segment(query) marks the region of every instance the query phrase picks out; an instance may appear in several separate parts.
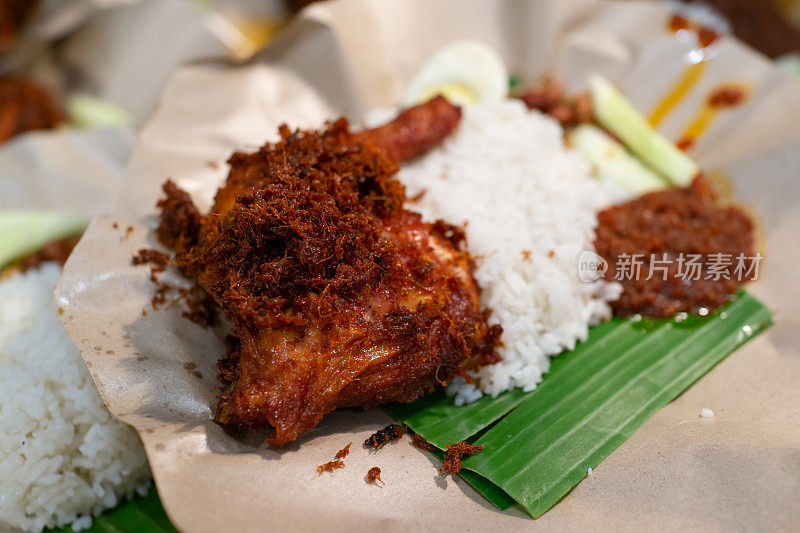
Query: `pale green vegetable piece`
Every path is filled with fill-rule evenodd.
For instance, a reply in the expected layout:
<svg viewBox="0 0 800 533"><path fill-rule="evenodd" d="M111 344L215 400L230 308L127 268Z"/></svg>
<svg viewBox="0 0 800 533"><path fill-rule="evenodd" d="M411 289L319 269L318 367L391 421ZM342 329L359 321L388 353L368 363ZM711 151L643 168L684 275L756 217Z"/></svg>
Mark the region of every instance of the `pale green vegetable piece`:
<svg viewBox="0 0 800 533"><path fill-rule="evenodd" d="M569 133L567 140L569 144L577 150L592 167L594 177L603 182L609 182L626 191L637 195L667 187L667 183L630 154L621 144L600 129L592 125L585 124L577 127Z"/></svg>
<svg viewBox="0 0 800 533"><path fill-rule="evenodd" d="M800 54L796 53L789 53L781 56L776 59L775 62L779 69L788 75L798 78L800 78Z"/></svg>
<svg viewBox="0 0 800 533"><path fill-rule="evenodd" d="M81 128L107 127L123 125L132 122L132 117L128 112L116 105L105 100L86 94L76 94L69 98L67 104L67 108L71 123L75 126Z"/></svg>
<svg viewBox="0 0 800 533"><path fill-rule="evenodd" d="M15 260L37 251L50 241L62 239L75 235L83 231L88 224L89 218L80 217L42 210L16 210L14 211L0 211L0 269Z"/></svg>
<svg viewBox="0 0 800 533"><path fill-rule="evenodd" d="M609 81L597 75L592 75L589 80L591 95L596 119L601 125L620 139L624 145L644 163L655 171L673 185L682 186L688 185L700 170L694 161L650 125L647 121L622 95Z"/></svg>

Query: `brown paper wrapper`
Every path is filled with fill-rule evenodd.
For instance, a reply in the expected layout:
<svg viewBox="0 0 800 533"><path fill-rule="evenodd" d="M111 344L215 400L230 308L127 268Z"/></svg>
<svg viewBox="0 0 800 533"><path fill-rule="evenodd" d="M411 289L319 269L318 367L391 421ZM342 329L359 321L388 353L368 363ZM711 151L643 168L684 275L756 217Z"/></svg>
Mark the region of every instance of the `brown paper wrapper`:
<svg viewBox="0 0 800 533"><path fill-rule="evenodd" d="M380 411L338 411L281 452L233 438L211 420L216 400L215 362L223 351L222 330L205 330L183 318L179 306L152 312L149 304L154 290L145 267L131 267L131 258L139 248L153 246L154 207L161 183L169 176L189 191L204 208L227 173L224 162L233 150L254 148L273 138L280 123L307 128L344 112L357 122L368 108L397 104L410 78L434 49L457 39L479 39L498 49L514 72L529 81L548 71L565 80L571 90L583 90L587 73L595 70L614 80L639 109L651 110L681 74L694 44L666 32L667 7L652 3L571 1L347 0L312 6L251 63L243 67L197 65L184 68L172 80L153 119L142 132L129 167L127 185L112 215L96 218L68 263L55 292L66 329L79 347L108 407L141 434L165 508L178 528L188 531L335 530L519 530L539 527L579 530L598 527L621 529L793 529L800 518L800 387L800 353L795 332L800 328L797 231L800 159L800 86L778 72L761 56L729 39L721 41L702 79L661 125L672 139L692 120L707 93L722 81L746 82L753 90L747 103L718 116L692 152L704 169L725 173L760 217L768 238L761 279L751 290L775 311L775 327L736 353L649 421L553 509L535 522L517 509L500 513L459 478L440 477L435 461L403 440L370 454L360 442L391 420ZM354 444L345 469L318 476L315 469L352 440ZM386 487L369 486L363 477L371 466L380 466ZM698 417L704 406L715 410L712 420ZM180 284L174 272L165 279ZM126 225L136 228L126 239Z"/></svg>

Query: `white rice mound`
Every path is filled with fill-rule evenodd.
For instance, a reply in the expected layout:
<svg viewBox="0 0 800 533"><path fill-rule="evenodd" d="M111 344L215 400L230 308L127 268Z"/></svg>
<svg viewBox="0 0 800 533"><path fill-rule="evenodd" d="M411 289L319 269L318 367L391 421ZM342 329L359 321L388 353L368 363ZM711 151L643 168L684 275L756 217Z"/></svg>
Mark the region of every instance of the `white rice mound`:
<svg viewBox="0 0 800 533"><path fill-rule="evenodd" d="M141 442L133 429L114 418L105 407L81 356L60 323L51 289L61 271L56 263L46 263L39 269L12 276L0 282L0 530L14 528L33 531L73 524L76 529L90 527L92 516L117 505L121 497L146 492L150 479L149 468Z"/></svg>
<svg viewBox="0 0 800 533"><path fill-rule="evenodd" d="M610 201L601 186L590 177L590 166L564 145L562 128L556 121L536 111L528 111L520 101L508 100L499 103L467 108L456 131L432 152L403 167L399 175L410 197L422 192L422 197L411 206L429 220L442 219L457 225L465 224L469 250L477 259L475 276L482 289L482 305L492 310L491 322L503 325L501 361L472 373L474 384L469 385L459 378L447 388L459 404L475 400L483 393L495 396L508 389L520 387L527 391L534 389L549 369L549 357L576 346L576 342L587 338L589 326L611 316L608 303L619 296L619 285L600 280L585 284L578 277L578 257L583 250L592 250L597 211Z"/></svg>

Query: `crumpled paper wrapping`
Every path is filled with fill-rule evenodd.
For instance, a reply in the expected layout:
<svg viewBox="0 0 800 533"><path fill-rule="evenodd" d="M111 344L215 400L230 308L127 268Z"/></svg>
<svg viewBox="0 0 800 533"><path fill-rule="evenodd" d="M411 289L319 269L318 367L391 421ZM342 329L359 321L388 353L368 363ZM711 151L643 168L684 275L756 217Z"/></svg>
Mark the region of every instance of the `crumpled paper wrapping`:
<svg viewBox="0 0 800 533"><path fill-rule="evenodd" d="M0 150L0 209L48 209L79 216L91 216L108 210L120 191L125 174L125 169L135 138L133 130L127 126L90 130L62 128L50 131L35 131L20 135L3 144Z"/></svg>
<svg viewBox="0 0 800 533"><path fill-rule="evenodd" d="M55 62L68 74L67 83L68 90L92 94L119 106L143 122L153 111L164 88L174 71L182 64L200 59L227 57L229 50L212 31L208 21L217 14L204 3L185 0L138 0L115 8L98 11L57 49Z"/></svg>
<svg viewBox="0 0 800 533"><path fill-rule="evenodd" d="M139 248L154 246L155 204L162 181L172 177L205 208L226 174L225 160L234 149L253 149L274 136L280 122L307 128L343 112L358 122L368 108L396 104L408 80L433 50L456 39L477 38L497 48L514 72L529 80L547 71L565 80L572 91L584 88L587 71L598 71L614 80L637 107L649 111L680 75L693 45L666 32L666 7L642 2L557 1L347 0L312 6L247 66L197 65L181 69L168 86L157 112L142 133L129 166L127 182L112 215L97 218L75 250L55 291L64 325L80 349L107 405L118 417L134 426L142 437L165 508L177 526L186 531L332 530L336 531L585 529L651 530L794 529L800 518L800 387L800 353L795 332L800 328L800 252L795 243L800 193L800 87L752 51L728 39L720 43L703 79L661 126L672 139L692 120L705 95L720 81L748 82L754 91L749 101L717 118L692 153L706 170L726 173L761 218L768 238L761 280L750 289L774 310L776 326L722 363L672 404L661 410L554 508L535 522L518 510L499 512L460 479L439 476L436 462L404 439L372 454L360 446L365 437L391 420L380 411L343 410L327 416L317 428L280 451L226 434L211 418L215 404L215 362L223 351L223 330L206 330L182 318L179 306L154 312L148 305L154 291L146 267L131 267L131 258ZM317 477L315 468L351 441L355 444L344 469ZM386 487L369 486L363 477L371 466L380 466ZM714 409L715 418L700 419L703 407ZM182 283L173 271L164 279Z"/></svg>
<svg viewBox="0 0 800 533"><path fill-rule="evenodd" d="M203 59L224 59L232 55L236 39L245 36L236 24L258 28L262 25L276 24L285 17L282 0L41 0L10 48L0 53L0 74L8 73L23 74L42 82L57 94L62 102L72 93L87 93L115 104L131 114L137 122L142 122L152 113L165 86L174 71L182 64Z"/></svg>
<svg viewBox="0 0 800 533"><path fill-rule="evenodd" d="M43 51L48 44L64 36L77 27L93 14L105 9L112 9L119 6L136 3L141 0L39 0L36 4L13 42L0 53L0 75L19 69Z"/></svg>

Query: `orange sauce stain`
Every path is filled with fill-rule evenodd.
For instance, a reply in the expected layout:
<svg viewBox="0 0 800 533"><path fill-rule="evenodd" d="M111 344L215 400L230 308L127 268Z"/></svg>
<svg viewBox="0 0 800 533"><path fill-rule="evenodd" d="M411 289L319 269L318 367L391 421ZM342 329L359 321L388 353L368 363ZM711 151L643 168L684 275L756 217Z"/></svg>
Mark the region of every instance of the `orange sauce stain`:
<svg viewBox="0 0 800 533"><path fill-rule="evenodd" d="M694 140L693 139L681 138L675 143L678 148L683 151L687 151L692 148L694 144Z"/></svg>
<svg viewBox="0 0 800 533"><path fill-rule="evenodd" d="M699 26L697 30L698 42L702 48L706 48L712 44L722 36L712 29L704 26Z"/></svg>
<svg viewBox="0 0 800 533"><path fill-rule="evenodd" d="M707 104L712 107L716 108L727 107L732 107L740 104L745 101L749 94L749 88L743 84L729 83L720 86L711 93L707 99Z"/></svg>
<svg viewBox="0 0 800 533"><path fill-rule="evenodd" d="M749 94L749 90L745 85L736 83L726 83L713 90L705 100L693 121L686 127L676 144L681 150L687 150L693 147L708 127L722 110L741 104L746 100Z"/></svg>
<svg viewBox="0 0 800 533"><path fill-rule="evenodd" d="M669 21L669 27L671 31L676 32L682 30L687 30L691 28L692 22L687 18L681 15L673 14Z"/></svg>
<svg viewBox="0 0 800 533"><path fill-rule="evenodd" d="M658 126L672 109L678 104L700 79L705 71L707 63L704 60L687 66L681 76L674 85L653 110L648 118L649 123L654 127Z"/></svg>
<svg viewBox="0 0 800 533"><path fill-rule="evenodd" d="M664 119L694 87L705 72L708 60L704 58L688 65L680 77L669 91L655 107L648 118L649 124L656 128ZM699 25L686 17L676 14L671 16L668 22L669 30L674 33L685 31L694 32L697 42L697 50L702 51L715 42L721 36L711 28Z"/></svg>
<svg viewBox="0 0 800 533"><path fill-rule="evenodd" d="M723 36L708 26L699 25L683 15L673 14L668 22L668 28L674 33L684 30L695 32L698 44L700 48L706 48Z"/></svg>

